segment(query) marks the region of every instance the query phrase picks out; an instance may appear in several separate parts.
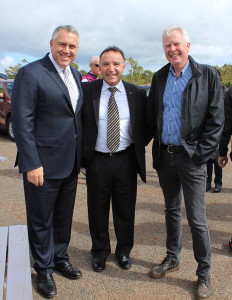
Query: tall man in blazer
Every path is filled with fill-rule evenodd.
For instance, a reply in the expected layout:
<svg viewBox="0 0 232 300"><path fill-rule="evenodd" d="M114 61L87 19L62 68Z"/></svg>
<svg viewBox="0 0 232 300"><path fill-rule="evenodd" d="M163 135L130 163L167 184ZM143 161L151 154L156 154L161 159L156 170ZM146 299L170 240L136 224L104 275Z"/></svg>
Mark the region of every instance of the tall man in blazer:
<svg viewBox="0 0 232 300"><path fill-rule="evenodd" d="M92 239L92 253L93 257L92 266L95 272L102 272L105 268L106 260L111 251L109 234L108 230L110 202L112 198L112 208L115 232L117 240L115 253L119 266L124 269L129 269L131 265L130 253L132 249L134 240L134 225L137 183L137 172L145 183L145 132L146 98L145 91L131 84L125 82L121 80L125 65L125 60L123 51L116 46L106 48L100 55L100 68L103 79L87 83L83 83L84 103L82 112L83 118L83 165L86 169L89 225ZM112 150L109 144L107 135L111 134L112 128L106 128L109 124L108 107L113 87L116 87L114 97L119 115L119 125L120 129L114 131L113 139L116 144L118 131L118 144L117 149Z"/></svg>
<svg viewBox="0 0 232 300"><path fill-rule="evenodd" d="M20 69L15 79L12 104L12 121L18 152L18 160L19 170L23 175L30 248L35 261L34 268L38 274L38 290L44 296L50 298L56 295L56 287L52 275L54 268L67 278L76 279L81 276L81 272L69 263L68 249L71 233L72 218L76 192L78 172L80 168L82 132L81 118L80 114L82 103L81 74L69 65L75 59L79 44L79 34L74 27L68 25L56 27L50 42L50 53L43 58ZM62 74L68 70L70 75Z"/></svg>

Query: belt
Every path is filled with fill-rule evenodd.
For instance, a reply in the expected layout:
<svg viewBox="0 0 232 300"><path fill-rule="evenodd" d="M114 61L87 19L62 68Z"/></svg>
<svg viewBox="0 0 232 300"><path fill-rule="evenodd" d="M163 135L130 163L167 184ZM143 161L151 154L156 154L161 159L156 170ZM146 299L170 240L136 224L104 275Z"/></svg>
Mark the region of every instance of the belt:
<svg viewBox="0 0 232 300"><path fill-rule="evenodd" d="M161 144L161 149L166 150L167 150L168 153L185 153L186 151L184 147L183 146L169 145Z"/></svg>
<svg viewBox="0 0 232 300"><path fill-rule="evenodd" d="M114 152L100 152L95 150L95 153L100 155L112 157L117 156L124 153L128 152L134 149L134 144L132 144L125 149L120 151Z"/></svg>

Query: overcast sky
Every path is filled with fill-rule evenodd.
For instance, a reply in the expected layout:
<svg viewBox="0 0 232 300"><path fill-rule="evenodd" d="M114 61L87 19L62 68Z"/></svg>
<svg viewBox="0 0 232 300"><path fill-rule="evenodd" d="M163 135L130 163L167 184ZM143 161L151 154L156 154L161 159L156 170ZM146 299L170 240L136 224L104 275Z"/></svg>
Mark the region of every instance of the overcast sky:
<svg viewBox="0 0 232 300"><path fill-rule="evenodd" d="M0 52L0 73L10 65L15 65L25 59L31 62L44 56L49 50L49 42L53 31L57 26L70 24L76 27L80 34L80 47L76 59L81 69L88 71L88 61L91 56L100 54L103 49L110 45L116 45L123 50L127 58L132 57L145 69L156 71L163 66L166 62L161 43L161 35L164 28L169 25L177 24L185 27L190 34L191 44L190 53L198 62L221 66L226 63L232 63L232 0L226 0L114 0L65 0L7 0L1 7Z"/></svg>

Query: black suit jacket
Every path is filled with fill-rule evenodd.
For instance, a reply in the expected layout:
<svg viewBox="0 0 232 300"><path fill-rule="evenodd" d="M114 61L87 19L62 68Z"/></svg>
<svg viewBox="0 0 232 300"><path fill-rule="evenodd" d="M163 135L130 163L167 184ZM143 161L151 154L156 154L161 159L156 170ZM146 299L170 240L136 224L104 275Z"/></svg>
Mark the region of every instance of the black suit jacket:
<svg viewBox="0 0 232 300"><path fill-rule="evenodd" d="M97 80L95 81L82 83L83 90L84 96L84 102L82 111L83 129L82 165L85 166L88 160L92 158L94 152L98 134L99 111L100 103L100 99L101 89L103 84L103 80ZM134 85L124 82L123 81L126 91L128 100L130 115L132 134L132 138L134 143L137 163L137 171L140 175L141 179L145 182L146 181L145 158L145 147L146 105L146 94L144 90L140 89Z"/></svg>
<svg viewBox="0 0 232 300"><path fill-rule="evenodd" d="M81 115L81 109L83 101L83 95L81 85L81 74L71 66L71 70L80 92L77 109L74 114L67 88L48 56L47 54L44 58L29 64L20 69L15 79L12 100L12 121L14 133L19 155L18 163L20 172L23 173L37 168L41 166L44 168L44 177L48 179L60 179L68 177L73 170L75 160L77 171L80 167L82 134Z"/></svg>

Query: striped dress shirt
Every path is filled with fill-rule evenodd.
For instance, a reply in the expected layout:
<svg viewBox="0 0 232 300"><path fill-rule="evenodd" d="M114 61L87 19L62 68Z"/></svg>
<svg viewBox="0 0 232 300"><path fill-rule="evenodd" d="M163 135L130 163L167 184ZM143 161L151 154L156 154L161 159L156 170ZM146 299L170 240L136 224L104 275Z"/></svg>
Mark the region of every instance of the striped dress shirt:
<svg viewBox="0 0 232 300"><path fill-rule="evenodd" d="M180 75L181 76L177 77L171 64L170 68L165 89L163 97L163 116L162 139L162 143L166 145L182 145L180 134L181 126L181 107L182 95L185 88L189 80L192 76L192 72L189 61L182 70Z"/></svg>

